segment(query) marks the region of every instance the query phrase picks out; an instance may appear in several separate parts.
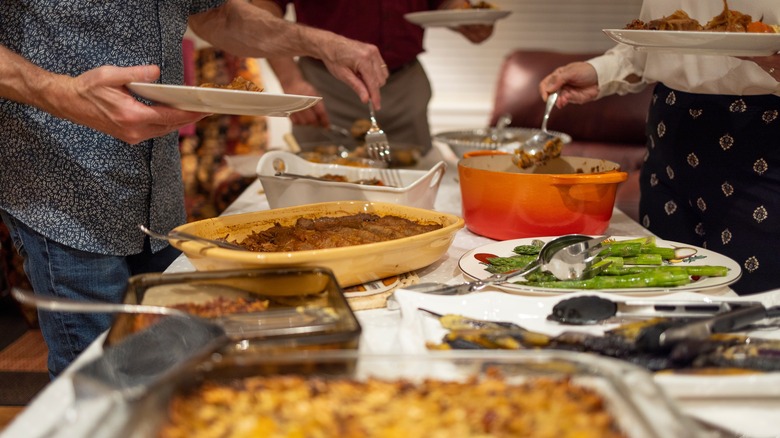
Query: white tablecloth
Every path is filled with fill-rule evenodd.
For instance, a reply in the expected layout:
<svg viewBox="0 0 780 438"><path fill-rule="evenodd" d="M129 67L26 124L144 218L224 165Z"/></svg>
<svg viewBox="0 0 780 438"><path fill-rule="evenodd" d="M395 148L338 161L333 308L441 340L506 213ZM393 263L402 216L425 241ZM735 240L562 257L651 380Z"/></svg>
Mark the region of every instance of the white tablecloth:
<svg viewBox="0 0 780 438"><path fill-rule="evenodd" d="M102 337L90 347L65 374L45 388L3 433L3 437L27 437L46 436L56 430L53 435L65 437L92 436L90 429L97 422L104 421L105 404L96 404L93 410L80 410L79 418L64 422L65 417L74 413L74 394L70 377L74 369L86 361L99 356L102 350ZM701 388L701 398L689 392L685 397L674 400L685 413L710 421L746 435L756 437L780 437L780 397L707 397L707 388ZM362 352L404 352L403 339L399 339L400 312L383 309L356 312L364 331L360 343ZM456 263L462 254L474 248L495 241L479 236L464 229L458 232L454 241L446 256L433 265L418 271L421 281L432 281L450 283L458 283L465 280ZM436 147L420 166L428 166L441 159L447 160L449 167L438 194L435 206L437 210L460 215L460 199L455 158L446 148ZM269 208L262 191L262 187L257 180L222 214L228 215L260 210ZM619 236L648 235L648 231L620 211L615 209L607 234ZM195 270L187 258L182 255L165 272L185 272ZM706 293L723 296L735 296L728 287Z"/></svg>

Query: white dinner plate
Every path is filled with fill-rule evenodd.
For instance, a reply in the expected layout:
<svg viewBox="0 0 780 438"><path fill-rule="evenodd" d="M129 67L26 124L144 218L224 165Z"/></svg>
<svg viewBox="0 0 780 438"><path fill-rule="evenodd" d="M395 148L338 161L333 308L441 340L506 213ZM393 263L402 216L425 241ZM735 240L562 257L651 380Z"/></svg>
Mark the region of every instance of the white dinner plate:
<svg viewBox="0 0 780 438"><path fill-rule="evenodd" d="M741 278L741 267L734 260L722 255L706 249L685 244L657 239L656 244L661 247L680 248L678 256L693 255L679 262L681 266L690 265L715 265L729 268L728 274L723 277L707 277L683 286L668 288L629 288L609 289L608 293L639 294L657 294L688 290L704 290L727 286ZM459 260L458 264L460 269L467 275L476 279L484 279L493 274L485 270L485 265L474 256L481 253L493 254L502 257L514 255L512 250L518 245L531 245L534 240L547 241L555 237L537 237L503 241L491 243L472 250L464 254ZM522 294L557 294L581 291L580 289L568 289L542 288L510 283L495 286L505 291ZM611 236L617 241L637 238L628 236ZM522 277L517 277L514 281L522 280Z"/></svg>
<svg viewBox="0 0 780 438"><path fill-rule="evenodd" d="M512 12L507 10L487 9L454 9L450 10L423 11L404 14L404 18L410 22L425 27L453 27L463 25L493 25L496 21L509 15Z"/></svg>
<svg viewBox="0 0 780 438"><path fill-rule="evenodd" d="M629 45L640 51L662 51L680 53L706 55L739 56L767 56L772 55L780 51L780 34L721 32L688 31L633 30L623 29L603 29L604 33L616 42Z"/></svg>
<svg viewBox="0 0 780 438"><path fill-rule="evenodd" d="M482 320L512 322L528 330L556 337L564 332L575 332L601 336L608 330L616 328L621 323L600 324L577 326L560 324L546 319L555 304L564 298L560 296L524 296L495 292L481 292L457 296L443 296L400 289L395 291L395 298L401 309L401 327L410 351L425 352L427 344L439 344L448 330L442 327L438 320L419 310L423 309L440 314L454 314ZM655 374L655 379L671 396L692 399L705 399L713 397L766 397L775 398L780 397L780 372L725 375L708 375L661 373ZM686 291L665 295L656 301L698 301L705 303L724 301L759 301L768 307L780 305L780 289L763 293L739 297L707 295ZM780 340L780 329L760 329L746 334L751 337L774 340ZM594 295L617 301L633 300L625 296L615 296L604 292L587 291L565 296Z"/></svg>
<svg viewBox="0 0 780 438"><path fill-rule="evenodd" d="M238 115L288 117L291 113L303 110L312 106L322 99L321 97L284 94L202 87L135 82L127 84L127 88L135 94L149 100L171 106L183 110L208 113Z"/></svg>

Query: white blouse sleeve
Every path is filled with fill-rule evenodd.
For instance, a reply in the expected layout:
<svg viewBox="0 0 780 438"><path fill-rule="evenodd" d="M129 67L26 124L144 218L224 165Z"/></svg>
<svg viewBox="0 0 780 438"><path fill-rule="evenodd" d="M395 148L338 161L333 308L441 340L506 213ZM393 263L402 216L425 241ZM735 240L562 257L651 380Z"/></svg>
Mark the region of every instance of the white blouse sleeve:
<svg viewBox="0 0 780 438"><path fill-rule="evenodd" d="M614 94L622 95L641 92L651 81L644 80L643 74L647 57L645 53L639 52L624 44L619 44L600 56L586 61L594 67L597 73L599 91L598 98ZM639 82L629 82L628 77L638 78Z"/></svg>

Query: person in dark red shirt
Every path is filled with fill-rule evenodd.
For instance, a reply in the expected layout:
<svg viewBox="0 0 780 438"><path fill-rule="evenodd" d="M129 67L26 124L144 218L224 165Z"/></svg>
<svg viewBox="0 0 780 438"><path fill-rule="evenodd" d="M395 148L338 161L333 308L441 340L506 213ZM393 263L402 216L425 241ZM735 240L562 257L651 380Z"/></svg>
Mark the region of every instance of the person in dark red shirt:
<svg viewBox="0 0 780 438"><path fill-rule="evenodd" d="M252 3L281 17L289 4L293 4L296 22L336 33L360 41L377 45L391 76L381 90L382 108L377 114L379 124L388 136L389 142L416 145L423 154L431 148L431 137L427 114L428 104L431 98L431 87L425 71L416 57L424 51L423 45L424 29L404 19L406 13L442 9L454 9L468 6L467 0L382 0L364 1L344 0L253 0ZM329 128L331 124L349 130L355 121L368 118L368 108L348 86L334 78L320 61L305 56L295 60L291 58L268 58L269 63L277 76L285 93L323 96L323 101L310 109L291 115L293 134L299 142L314 141L323 128ZM471 25L452 28L473 43L481 43L492 35L493 25Z"/></svg>

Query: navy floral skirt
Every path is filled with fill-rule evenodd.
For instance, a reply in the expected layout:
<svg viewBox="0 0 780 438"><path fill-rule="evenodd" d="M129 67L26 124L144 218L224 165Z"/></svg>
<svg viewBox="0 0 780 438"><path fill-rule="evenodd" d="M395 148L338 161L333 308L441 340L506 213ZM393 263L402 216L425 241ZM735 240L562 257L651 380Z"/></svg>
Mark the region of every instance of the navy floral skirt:
<svg viewBox="0 0 780 438"><path fill-rule="evenodd" d="M640 220L645 227L663 239L700 246L730 257L740 264L743 271L741 279L731 286L740 296L780 287L780 97L771 95L749 96L702 95L682 92L657 84L648 117L648 152L641 174Z"/></svg>

